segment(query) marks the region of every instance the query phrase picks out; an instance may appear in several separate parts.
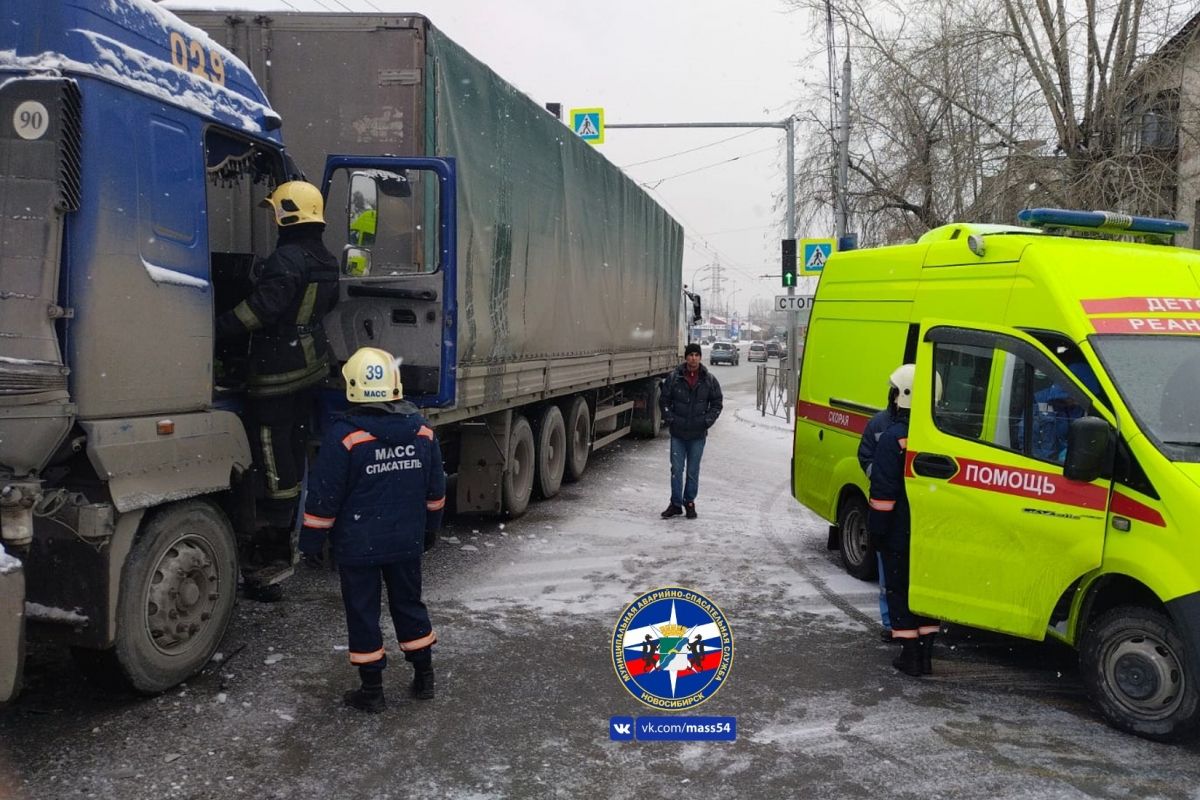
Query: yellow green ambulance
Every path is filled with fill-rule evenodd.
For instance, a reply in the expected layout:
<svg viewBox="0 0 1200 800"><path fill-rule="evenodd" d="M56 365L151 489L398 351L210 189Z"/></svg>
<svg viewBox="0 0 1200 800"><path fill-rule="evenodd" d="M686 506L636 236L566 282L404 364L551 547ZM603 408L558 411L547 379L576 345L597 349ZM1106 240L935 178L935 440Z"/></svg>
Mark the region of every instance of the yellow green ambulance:
<svg viewBox="0 0 1200 800"><path fill-rule="evenodd" d="M861 433L870 417L885 406L889 373L902 362L917 365L907 453L906 484L912 519L910 602L916 611L949 621L1037 640L1048 635L1078 648L1085 688L1113 726L1150 738L1171 740L1192 734L1200 724L1200 252L1164 245L1183 223L1092 212L1033 209L1020 216L1036 227L952 224L929 231L915 244L837 253L827 262L816 292L799 379L793 457L793 493L800 502L830 522L830 547L840 548L847 571L865 580L875 577L875 555L866 536L867 481L855 457ZM944 388L935 401L935 372Z"/></svg>

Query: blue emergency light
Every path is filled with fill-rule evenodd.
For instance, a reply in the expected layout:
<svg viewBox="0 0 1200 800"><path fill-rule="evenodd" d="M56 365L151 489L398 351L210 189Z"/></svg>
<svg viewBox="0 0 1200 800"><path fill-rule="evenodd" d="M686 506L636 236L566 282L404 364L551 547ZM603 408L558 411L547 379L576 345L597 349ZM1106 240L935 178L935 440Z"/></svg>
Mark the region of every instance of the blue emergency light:
<svg viewBox="0 0 1200 800"><path fill-rule="evenodd" d="M1046 208L1023 209L1017 215L1019 221L1041 228L1061 228L1125 235L1156 237L1170 236L1187 232L1189 228L1188 223L1176 220L1134 216L1104 211L1088 211Z"/></svg>

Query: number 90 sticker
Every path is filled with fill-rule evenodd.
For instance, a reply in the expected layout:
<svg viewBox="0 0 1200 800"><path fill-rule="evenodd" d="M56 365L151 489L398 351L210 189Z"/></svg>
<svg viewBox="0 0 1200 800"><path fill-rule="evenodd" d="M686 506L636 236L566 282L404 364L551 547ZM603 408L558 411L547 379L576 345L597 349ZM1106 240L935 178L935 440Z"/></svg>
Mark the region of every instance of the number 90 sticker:
<svg viewBox="0 0 1200 800"><path fill-rule="evenodd" d="M40 102L31 100L20 103L14 112L12 121L15 132L22 138L28 140L40 139L47 132L49 125L49 115L45 106Z"/></svg>

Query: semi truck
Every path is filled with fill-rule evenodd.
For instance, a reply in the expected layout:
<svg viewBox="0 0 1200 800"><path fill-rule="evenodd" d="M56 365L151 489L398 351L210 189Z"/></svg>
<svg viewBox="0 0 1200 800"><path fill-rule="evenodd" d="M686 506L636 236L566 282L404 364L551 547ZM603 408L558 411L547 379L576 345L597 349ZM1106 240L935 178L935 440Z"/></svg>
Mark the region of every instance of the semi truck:
<svg viewBox="0 0 1200 800"><path fill-rule="evenodd" d="M275 238L269 214L256 207L279 182L307 176L326 194L327 245L342 258L340 302L325 324L337 360L368 344L397 356L407 397L421 406L438 430L460 511L514 516L584 473L591 452L629 433L653 437L659 429L657 382L678 360L694 306L681 285L681 227L598 152L419 16L341 15L189 16L200 28L147 0L49 0L21 6L0 32L0 584L0 702L18 692L27 636L68 643L81 664L119 677L139 693L161 692L199 670L215 651L233 613L240 555L261 523L254 506L263 489L240 416L246 347L214 343L213 318L244 298ZM321 415L338 412L342 395L334 369L322 392ZM280 129L295 135L286 151Z"/></svg>

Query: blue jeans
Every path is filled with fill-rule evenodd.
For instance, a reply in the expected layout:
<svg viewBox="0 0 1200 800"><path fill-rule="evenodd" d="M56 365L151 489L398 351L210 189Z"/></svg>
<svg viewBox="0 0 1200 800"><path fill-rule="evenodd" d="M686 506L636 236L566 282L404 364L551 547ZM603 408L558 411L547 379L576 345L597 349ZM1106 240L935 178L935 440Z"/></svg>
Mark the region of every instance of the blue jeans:
<svg viewBox="0 0 1200 800"><path fill-rule="evenodd" d="M681 506L694 501L697 496L700 464L706 441L705 437L687 440L672 436L670 446L671 484L671 504Z"/></svg>
<svg viewBox="0 0 1200 800"><path fill-rule="evenodd" d="M891 629L891 624L887 599L885 573L882 552L876 551L878 570L879 596L879 605L881 621L884 628Z"/></svg>

